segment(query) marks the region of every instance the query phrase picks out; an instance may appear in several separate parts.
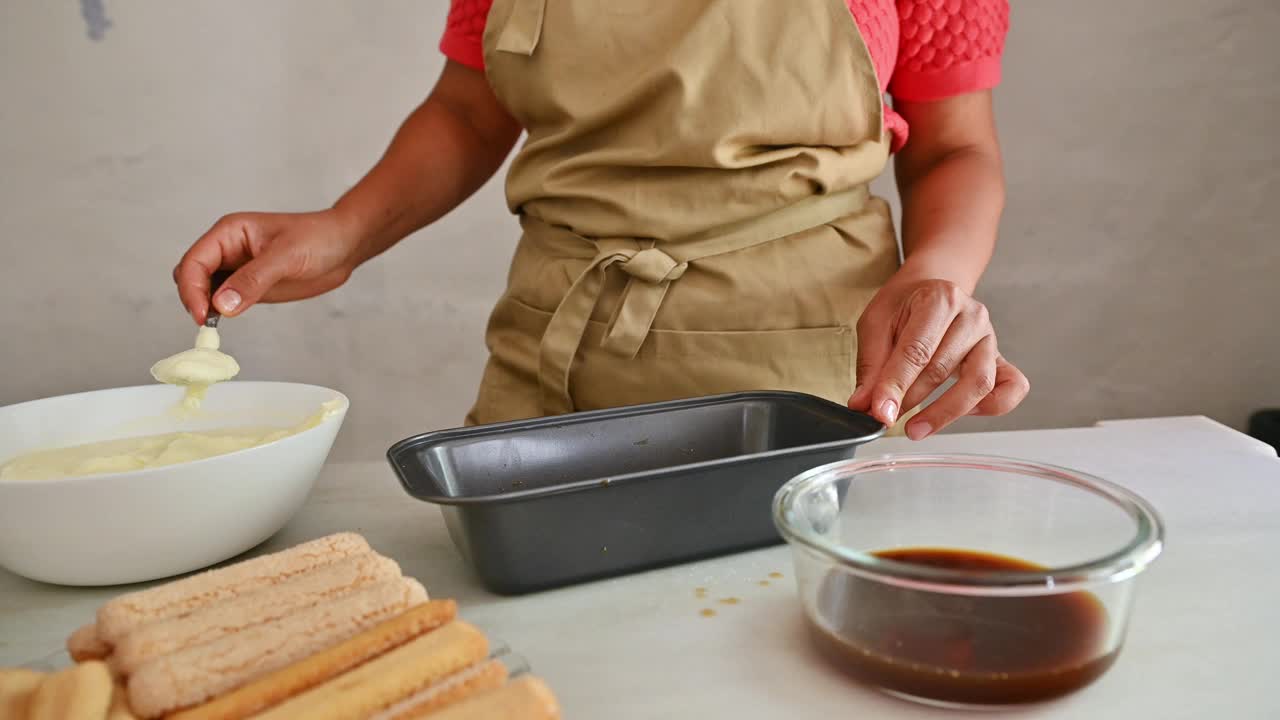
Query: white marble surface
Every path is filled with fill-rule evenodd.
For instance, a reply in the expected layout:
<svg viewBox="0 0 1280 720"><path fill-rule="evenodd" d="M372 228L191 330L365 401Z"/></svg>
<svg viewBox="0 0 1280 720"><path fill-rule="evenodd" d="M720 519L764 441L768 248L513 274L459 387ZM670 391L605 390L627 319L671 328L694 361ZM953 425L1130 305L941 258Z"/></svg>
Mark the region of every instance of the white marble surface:
<svg viewBox="0 0 1280 720"><path fill-rule="evenodd" d="M299 211L327 207L374 164L397 127L434 84L444 59L436 47L446 24L448 0L99 1L112 23L99 42L89 39L77 0L1 0L0 22L0 405L78 391L151 382L146 369L159 358L190 346L194 328L179 306L169 273L187 246L222 214L239 210ZM1009 194L998 249L979 291L998 327L1001 351L1025 370L1035 389L1017 412L1003 418L968 418L966 430L1077 426L1108 417L1204 414L1241 428L1253 409L1280 406L1280 333L1271 331L1280 302L1280 141L1279 3L1275 0L1015 1L996 103ZM463 206L358 271L343 288L307 302L261 307L223 325L223 346L242 363L242 379L308 382L340 389L354 402L333 458L360 461L401 436L459 423L473 401L486 354L481 333L504 284L519 225L505 207L502 177L496 177ZM896 205L891 171L874 188Z"/></svg>
<svg viewBox="0 0 1280 720"><path fill-rule="evenodd" d="M455 553L434 508L408 500L383 462L331 464L302 514L260 550L275 549L332 531L355 529L425 583L434 596L459 598L465 616L517 648L556 689L569 718L925 718L957 715L908 704L847 682L813 657L802 633L787 549L775 548L519 598L498 598L482 590ZM943 436L911 448L993 453L1050 461L1095 473L1139 491L1159 508L1169 528L1167 553L1140 582L1137 605L1126 648L1114 668L1096 684L1063 701L1003 713L1012 718L1280 718L1280 696L1275 693L1274 658L1280 639L1280 578L1274 563L1280 552L1280 462L1269 447L1203 418L1175 418L1116 422L1083 429ZM89 618L96 604L120 589L80 590L43 586L0 572L0 665L36 659L56 650L68 632ZM737 606L716 605L718 616L703 618L693 588L707 586L712 597L742 597ZM788 577L763 588L756 582L777 570ZM884 440L873 447L878 451L903 450L901 441Z"/></svg>

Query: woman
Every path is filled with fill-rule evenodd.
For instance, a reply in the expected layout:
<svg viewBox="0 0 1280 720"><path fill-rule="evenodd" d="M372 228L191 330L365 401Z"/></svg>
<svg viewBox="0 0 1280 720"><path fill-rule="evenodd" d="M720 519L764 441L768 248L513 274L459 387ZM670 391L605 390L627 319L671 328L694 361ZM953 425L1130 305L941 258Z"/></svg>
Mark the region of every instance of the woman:
<svg viewBox="0 0 1280 720"><path fill-rule="evenodd" d="M1022 400L1029 387L1023 374L1000 355L987 311L971 295L991 255L1003 201L1003 180L991 100L1007 25L1008 0L689 0L684 2L614 3L597 0L454 0L442 49L450 59L427 100L408 118L377 165L330 209L304 214L239 213L222 218L190 248L174 271L181 298L198 323L207 313L211 272L236 268L211 302L230 317L259 302L295 301L337 288L358 266L461 204L497 170L523 130L529 134L506 180L508 201L524 227L504 293L492 315L486 336L490 354L470 424L749 389L794 389L846 403L891 425L954 376L956 383L906 423L906 434L919 440L965 415L1005 414ZM904 261L900 265L889 208L867 191L893 151L902 199ZM885 88L895 97L893 110L882 102Z"/></svg>

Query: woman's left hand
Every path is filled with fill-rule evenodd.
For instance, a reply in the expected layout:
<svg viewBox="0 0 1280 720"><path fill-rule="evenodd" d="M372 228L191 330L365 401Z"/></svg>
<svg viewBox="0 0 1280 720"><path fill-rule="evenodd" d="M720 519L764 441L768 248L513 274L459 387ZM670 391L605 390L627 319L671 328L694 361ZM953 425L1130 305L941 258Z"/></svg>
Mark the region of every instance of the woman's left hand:
<svg viewBox="0 0 1280 720"><path fill-rule="evenodd" d="M995 332L985 306L955 283L939 279L906 278L900 273L879 291L858 321L857 386L848 407L871 414L886 425L892 425L898 417L920 404L952 376L956 377L955 384L906 423L906 434L915 441L928 436L966 415L1003 415L1017 406L1027 395L1030 383L1021 371L999 354Z"/></svg>

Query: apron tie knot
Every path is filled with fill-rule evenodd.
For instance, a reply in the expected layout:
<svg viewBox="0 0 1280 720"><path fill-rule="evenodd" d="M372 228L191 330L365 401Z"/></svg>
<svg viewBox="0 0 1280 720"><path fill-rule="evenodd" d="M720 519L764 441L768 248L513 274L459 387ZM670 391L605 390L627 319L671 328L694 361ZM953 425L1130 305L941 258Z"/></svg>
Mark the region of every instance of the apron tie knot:
<svg viewBox="0 0 1280 720"><path fill-rule="evenodd" d="M598 254L592 263L603 270L613 266L629 276L607 326L601 343L602 347L613 354L632 359L638 354L671 282L682 277L688 266L688 261L674 257L651 240L641 240L621 238L603 238L597 241Z"/></svg>
<svg viewBox="0 0 1280 720"><path fill-rule="evenodd" d="M664 251L656 247L651 247L639 251L618 265L621 270L632 277L651 284L657 284L678 279L683 275L688 266L688 262L678 262Z"/></svg>

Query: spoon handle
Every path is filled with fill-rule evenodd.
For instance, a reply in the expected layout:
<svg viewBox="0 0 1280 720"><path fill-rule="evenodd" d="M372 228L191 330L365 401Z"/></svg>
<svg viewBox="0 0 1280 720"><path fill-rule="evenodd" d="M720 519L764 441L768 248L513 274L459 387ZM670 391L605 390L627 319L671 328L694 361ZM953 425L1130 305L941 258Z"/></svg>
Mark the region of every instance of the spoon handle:
<svg viewBox="0 0 1280 720"><path fill-rule="evenodd" d="M211 280L210 301L222 284L231 276L231 271L227 270L221 270L214 272L211 276ZM214 309L211 301L206 317L205 326L213 328L216 328L221 317L220 313Z"/></svg>

